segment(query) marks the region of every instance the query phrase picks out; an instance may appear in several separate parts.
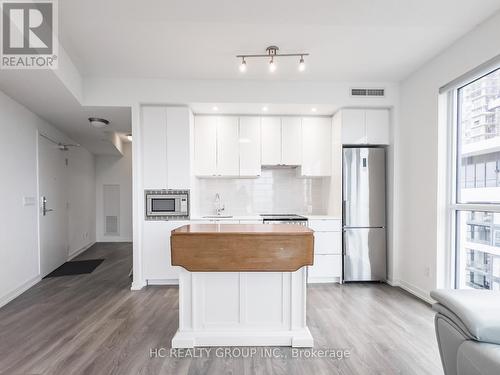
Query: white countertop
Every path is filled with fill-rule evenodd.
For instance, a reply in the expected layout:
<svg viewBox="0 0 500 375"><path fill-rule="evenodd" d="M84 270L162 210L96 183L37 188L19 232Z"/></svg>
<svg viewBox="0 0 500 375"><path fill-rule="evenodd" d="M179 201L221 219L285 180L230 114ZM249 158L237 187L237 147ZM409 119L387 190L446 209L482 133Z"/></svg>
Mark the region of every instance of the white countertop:
<svg viewBox="0 0 500 375"><path fill-rule="evenodd" d="M341 220L342 218L338 216L328 215L320 215L306 214L301 215L309 219L310 220Z"/></svg>
<svg viewBox="0 0 500 375"><path fill-rule="evenodd" d="M247 215L245 216L241 215L237 215L230 217L215 217L217 216L206 217L202 215L203 216L192 216L190 220L197 221L215 220L222 221L232 221L236 220L247 221L251 221L255 220L258 221L263 219L260 215Z"/></svg>
<svg viewBox="0 0 500 375"><path fill-rule="evenodd" d="M226 221L232 221L236 220L243 221L259 221L264 219L259 215L237 215L230 217L214 217L216 216L208 217L200 216L196 215L191 217L191 220L196 221L205 221L209 220ZM341 217L330 215L325 215L303 214L298 214L305 217L310 220L341 220Z"/></svg>

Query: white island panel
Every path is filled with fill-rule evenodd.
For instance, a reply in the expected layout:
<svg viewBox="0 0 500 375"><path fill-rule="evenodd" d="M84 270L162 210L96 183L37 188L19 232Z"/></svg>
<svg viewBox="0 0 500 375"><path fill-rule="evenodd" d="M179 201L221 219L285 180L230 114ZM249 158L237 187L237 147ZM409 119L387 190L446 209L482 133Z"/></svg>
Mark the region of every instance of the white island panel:
<svg viewBox="0 0 500 375"><path fill-rule="evenodd" d="M293 272L191 272L181 269L180 274L180 290L179 308L180 318L179 329L172 341L172 348L190 348L198 346L278 346L313 347L313 339L306 325L305 315L306 289L306 267Z"/></svg>

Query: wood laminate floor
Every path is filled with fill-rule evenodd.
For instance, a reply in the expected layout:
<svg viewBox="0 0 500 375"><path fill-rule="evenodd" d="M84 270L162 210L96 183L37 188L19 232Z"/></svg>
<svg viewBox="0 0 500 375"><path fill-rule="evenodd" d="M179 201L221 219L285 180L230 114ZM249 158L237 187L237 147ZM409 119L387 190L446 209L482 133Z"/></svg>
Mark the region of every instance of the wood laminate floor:
<svg viewBox="0 0 500 375"><path fill-rule="evenodd" d="M348 350L351 354L347 359L315 358L303 358L314 353L310 351L300 351L302 358L294 358L290 348L279 348L274 352L258 352L244 358L232 351L233 358L224 357L215 349L199 358L177 358L169 356L170 342L178 326L178 288L173 286L148 287L141 291L131 292L128 275L132 260L131 243L98 243L76 259L106 258L92 274L45 279L0 310L0 374L41 374L45 375L100 374L134 375L139 374L410 374L442 374L441 366L433 327L433 312L429 306L398 289L382 284L351 284L347 285L327 284L309 286L307 306L308 324L314 338L316 349ZM157 357L151 357L151 349L161 349ZM201 351L190 354L200 355Z"/></svg>

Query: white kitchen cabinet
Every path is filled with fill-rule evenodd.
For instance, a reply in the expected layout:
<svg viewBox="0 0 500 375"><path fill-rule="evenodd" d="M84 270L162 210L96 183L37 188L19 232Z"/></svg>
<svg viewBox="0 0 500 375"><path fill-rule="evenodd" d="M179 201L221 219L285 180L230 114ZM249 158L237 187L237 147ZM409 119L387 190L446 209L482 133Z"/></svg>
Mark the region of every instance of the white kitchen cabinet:
<svg viewBox="0 0 500 375"><path fill-rule="evenodd" d="M308 227L317 232L340 232L342 229L342 223L340 219L310 219L308 222Z"/></svg>
<svg viewBox="0 0 500 375"><path fill-rule="evenodd" d="M145 221L143 228L143 266L144 278L149 284L168 283L177 284L179 268L171 265L170 246L170 235L172 230L190 223L189 221Z"/></svg>
<svg viewBox="0 0 500 375"><path fill-rule="evenodd" d="M213 116L195 116L194 134L195 174L198 176L217 176L217 117Z"/></svg>
<svg viewBox="0 0 500 375"><path fill-rule="evenodd" d="M314 250L315 254L342 254L342 245L341 247L342 239L342 232L314 232Z"/></svg>
<svg viewBox="0 0 500 375"><path fill-rule="evenodd" d="M359 109L345 109L340 111L337 115L341 117L342 129L342 144L366 144L366 121L365 110Z"/></svg>
<svg viewBox="0 0 500 375"><path fill-rule="evenodd" d="M366 111L366 138L367 144L378 145L389 145L389 127L390 121L389 110L383 109L371 109Z"/></svg>
<svg viewBox="0 0 500 375"><path fill-rule="evenodd" d="M302 119L299 117L284 117L281 119L282 147L281 163L287 165L300 165L302 157L302 149L301 145L302 133Z"/></svg>
<svg viewBox="0 0 500 375"><path fill-rule="evenodd" d="M166 107L167 121L166 145L167 179L167 189L186 189L190 187L191 169L191 144L192 120L193 118L190 109L186 107ZM147 145L148 149L151 146Z"/></svg>
<svg viewBox="0 0 500 375"><path fill-rule="evenodd" d="M228 116L222 116L217 118L217 134L216 139L217 147L216 168L218 176L239 176L239 140L238 117Z"/></svg>
<svg viewBox="0 0 500 375"><path fill-rule="evenodd" d="M333 254L314 254L314 265L308 267L308 283L321 283L336 282L340 280L342 273L342 256Z"/></svg>
<svg viewBox="0 0 500 375"><path fill-rule="evenodd" d="M340 219L313 219L308 221L308 225L314 232L314 265L308 267L308 283L340 282L342 275L342 227Z"/></svg>
<svg viewBox="0 0 500 375"><path fill-rule="evenodd" d="M239 175L243 177L253 177L261 175L261 121L260 117L249 116L247 117L240 117L239 122Z"/></svg>
<svg viewBox="0 0 500 375"><path fill-rule="evenodd" d="M342 144L347 145L356 145L360 144L375 145L388 145L390 142L389 127L390 129L390 113L388 109L343 109L334 116L340 116L342 125Z"/></svg>
<svg viewBox="0 0 500 375"><path fill-rule="evenodd" d="M277 117L261 117L262 145L262 165L276 165L281 164L281 118Z"/></svg>
<svg viewBox="0 0 500 375"><path fill-rule="evenodd" d="M302 120L302 152L301 175L310 177L331 176L331 163L332 159L331 148L331 127L332 119L327 117L304 117Z"/></svg>
<svg viewBox="0 0 500 375"><path fill-rule="evenodd" d="M186 189L190 187L191 161L191 152L190 137L192 130L192 114L189 108L185 107L151 106L142 106L141 128L143 179L144 189Z"/></svg>
<svg viewBox="0 0 500 375"><path fill-rule="evenodd" d="M143 183L145 189L163 189L167 187L167 114L166 107L156 106L146 106L142 108L142 124L141 128L142 136L142 149Z"/></svg>

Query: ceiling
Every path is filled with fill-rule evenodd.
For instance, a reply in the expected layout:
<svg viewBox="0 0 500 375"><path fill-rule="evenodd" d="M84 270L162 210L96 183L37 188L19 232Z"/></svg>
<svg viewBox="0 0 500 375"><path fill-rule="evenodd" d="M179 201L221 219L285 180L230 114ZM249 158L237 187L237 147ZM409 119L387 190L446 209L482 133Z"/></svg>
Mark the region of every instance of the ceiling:
<svg viewBox="0 0 500 375"><path fill-rule="evenodd" d="M64 0L59 3L60 16L59 31L62 43L84 76L117 77L159 77L173 79L285 79L361 81L399 81L500 8L500 0L349 0L273 0L215 0L211 1L175 0L151 0L146 2L126 0ZM236 54L261 53L271 44L279 45L281 52L310 52L306 71L299 74L297 68L298 59L278 60L278 70L273 74L268 73L266 61L249 60L247 74L239 74Z"/></svg>
<svg viewBox="0 0 500 375"><path fill-rule="evenodd" d="M0 87L7 95L21 103L42 118L56 127L72 139L94 154L99 155L121 155L111 142L106 132L115 132L121 135L131 132L131 109L127 107L83 107L68 90L64 84L49 70L1 70L0 74ZM96 129L90 126L88 117L97 117L104 118L110 121L109 127L105 130Z"/></svg>
<svg viewBox="0 0 500 375"><path fill-rule="evenodd" d="M313 82L398 82L484 20L500 9L500 0L311 0L307 1L285 0L215 0L211 1L175 0L150 0L146 2L127 0L65 0L59 2L59 39L84 78L165 78L173 80L252 80L263 82L297 80ZM62 82L51 71L3 70L0 74L0 89L61 130L94 154L115 155L117 151L104 132L90 127L87 117L102 117L111 121L110 131L127 134L131 131L131 111L129 107L83 107ZM191 103L194 113L331 115L342 103L326 104L220 103ZM269 44L279 45L281 53L308 52L306 71L298 73L298 58L278 59L278 71L270 75L266 60L248 60L248 71L244 75L239 72L237 54L263 53Z"/></svg>

